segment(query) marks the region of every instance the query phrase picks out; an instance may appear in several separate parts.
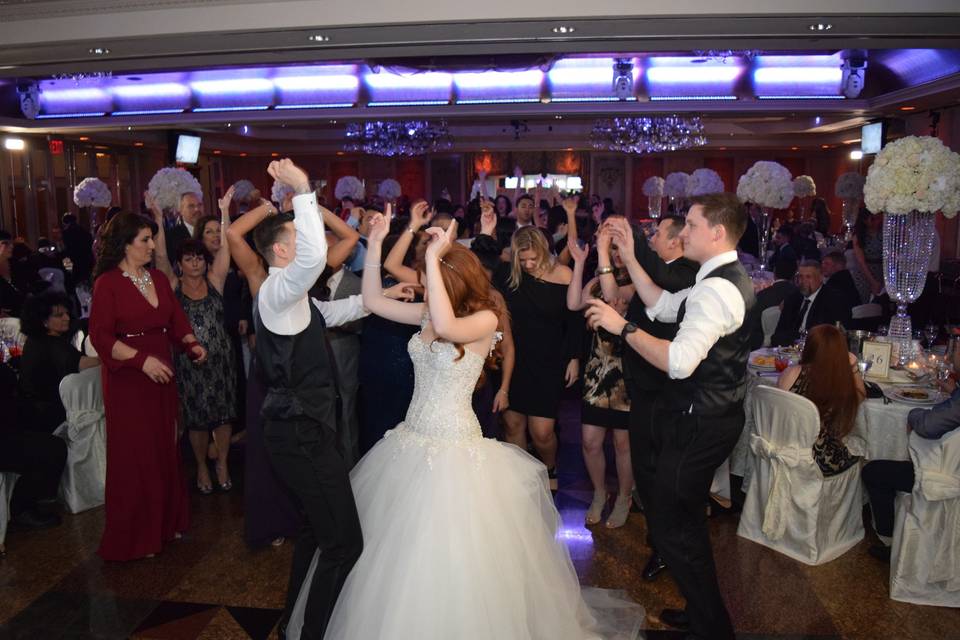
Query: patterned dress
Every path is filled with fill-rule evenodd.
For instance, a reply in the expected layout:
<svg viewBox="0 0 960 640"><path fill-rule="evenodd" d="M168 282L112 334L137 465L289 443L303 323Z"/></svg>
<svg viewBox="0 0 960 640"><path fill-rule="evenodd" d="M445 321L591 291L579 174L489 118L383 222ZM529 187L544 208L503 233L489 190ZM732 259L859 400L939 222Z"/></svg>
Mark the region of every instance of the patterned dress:
<svg viewBox="0 0 960 640"><path fill-rule="evenodd" d="M824 476L827 477L839 474L853 466L860 458L852 454L843 442L830 434L823 423L828 420L830 416L821 416L821 430L813 446L813 456ZM790 391L805 396L808 383L806 370L802 368Z"/></svg>
<svg viewBox="0 0 960 640"><path fill-rule="evenodd" d="M178 286L175 293L194 330L197 340L208 350L208 360L203 364L198 366L192 363L186 355L178 354L176 361L176 375L182 410L183 423L188 430L208 431L225 424L236 422L237 416L236 358L233 348L224 326L224 307L222 295L208 282L208 295L198 301L187 297Z"/></svg>

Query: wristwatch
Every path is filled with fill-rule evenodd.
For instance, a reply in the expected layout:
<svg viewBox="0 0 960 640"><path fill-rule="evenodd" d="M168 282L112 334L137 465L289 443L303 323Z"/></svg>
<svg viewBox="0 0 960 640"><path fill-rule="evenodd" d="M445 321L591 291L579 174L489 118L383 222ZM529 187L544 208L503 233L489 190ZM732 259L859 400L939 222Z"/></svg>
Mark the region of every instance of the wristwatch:
<svg viewBox="0 0 960 640"><path fill-rule="evenodd" d="M633 322L627 322L624 326L620 334L620 338L625 341L627 340L627 335L633 333L639 329Z"/></svg>

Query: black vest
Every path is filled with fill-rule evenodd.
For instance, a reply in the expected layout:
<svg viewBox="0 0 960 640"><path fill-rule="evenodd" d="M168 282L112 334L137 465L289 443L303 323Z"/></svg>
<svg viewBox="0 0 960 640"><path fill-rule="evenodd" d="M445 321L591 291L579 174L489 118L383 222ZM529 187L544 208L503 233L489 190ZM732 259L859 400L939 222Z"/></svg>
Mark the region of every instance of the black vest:
<svg viewBox="0 0 960 640"><path fill-rule="evenodd" d="M267 390L261 412L262 417L266 420L279 420L308 417L336 431L338 412L338 390L335 366L329 354L324 319L314 304L310 303L311 320L307 328L295 335L278 335L268 330L261 320L257 304L254 302L254 321L256 329L256 351L257 363Z"/></svg>
<svg viewBox="0 0 960 640"><path fill-rule="evenodd" d="M669 380L664 390L659 407L669 411L680 411L709 416L728 414L742 406L747 387L747 363L750 351L749 341L751 330L749 321L755 301L754 291L752 282L740 263L735 261L718 267L704 277L722 278L732 283L743 297L745 309L743 322L739 328L729 335L723 336L714 344L705 358L688 378L680 380ZM687 307L684 299L678 311L678 324L682 322Z"/></svg>

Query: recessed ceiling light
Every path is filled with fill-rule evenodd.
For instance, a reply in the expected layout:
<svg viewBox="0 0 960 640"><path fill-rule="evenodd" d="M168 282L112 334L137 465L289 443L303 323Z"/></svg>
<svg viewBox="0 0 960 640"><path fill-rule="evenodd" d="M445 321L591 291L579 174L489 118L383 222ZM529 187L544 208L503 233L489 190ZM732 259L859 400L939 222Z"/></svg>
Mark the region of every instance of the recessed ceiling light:
<svg viewBox="0 0 960 640"><path fill-rule="evenodd" d="M554 115L555 119L559 120L563 118L563 116L561 115Z"/></svg>
<svg viewBox="0 0 960 640"><path fill-rule="evenodd" d="M560 25L552 28L553 33L558 34L570 34L575 31L575 27L571 26L564 25Z"/></svg>
<svg viewBox="0 0 960 640"><path fill-rule="evenodd" d="M79 136L79 140L84 142L89 141L90 138L86 136L81 136L80 138Z"/></svg>
<svg viewBox="0 0 960 640"><path fill-rule="evenodd" d="M337 151L336 154L338 156L343 156L344 154L344 152L342 151Z"/></svg>
<svg viewBox="0 0 960 640"><path fill-rule="evenodd" d="M241 152L240 155L240 157L247 157L248 154L245 152Z"/></svg>
<svg viewBox="0 0 960 640"><path fill-rule="evenodd" d="M861 160L863 157L863 152L860 150L854 150L850 152L850 158L853 160Z"/></svg>
<svg viewBox="0 0 960 640"><path fill-rule="evenodd" d="M269 155L271 155L271 157L278 157L281 155L277 152L273 152Z"/></svg>
<svg viewBox="0 0 960 640"><path fill-rule="evenodd" d="M137 147L143 147L144 145L144 143L139 141L135 142L134 141L134 146Z"/></svg>
<svg viewBox="0 0 960 640"><path fill-rule="evenodd" d="M215 155L219 155L223 152L221 150L217 149L215 150L213 150L213 154Z"/></svg>
<svg viewBox="0 0 960 640"><path fill-rule="evenodd" d="M825 149L830 149L831 147L831 146L827 144L824 144L820 146L822 147L820 148Z"/></svg>
<svg viewBox="0 0 960 640"><path fill-rule="evenodd" d="M128 126L127 129L127 131L132 131L133 129L133 127L132 126Z"/></svg>
<svg viewBox="0 0 960 640"><path fill-rule="evenodd" d="M916 109L916 107L914 106L901 106L899 109L902 111L912 111Z"/></svg>
<svg viewBox="0 0 960 640"><path fill-rule="evenodd" d="M808 26L808 30L818 32L828 31L832 29L833 25L829 23L813 23Z"/></svg>
<svg viewBox="0 0 960 640"><path fill-rule="evenodd" d="M93 47L87 50L89 54L101 56L110 54L110 49L105 47Z"/></svg>
<svg viewBox="0 0 960 640"><path fill-rule="evenodd" d="M8 150L23 150L25 147L25 141L20 138L6 138L4 141L4 148Z"/></svg>
<svg viewBox="0 0 960 640"><path fill-rule="evenodd" d="M719 146L719 150L725 150L728 148L724 146L721 146L720 148Z"/></svg>
<svg viewBox="0 0 960 640"><path fill-rule="evenodd" d="M792 146L791 149L792 150L794 151L799 150L799 147L795 146Z"/></svg>
<svg viewBox="0 0 960 640"><path fill-rule="evenodd" d="M327 42L331 39L329 37L321 34L314 34L309 36L308 40L315 42Z"/></svg>

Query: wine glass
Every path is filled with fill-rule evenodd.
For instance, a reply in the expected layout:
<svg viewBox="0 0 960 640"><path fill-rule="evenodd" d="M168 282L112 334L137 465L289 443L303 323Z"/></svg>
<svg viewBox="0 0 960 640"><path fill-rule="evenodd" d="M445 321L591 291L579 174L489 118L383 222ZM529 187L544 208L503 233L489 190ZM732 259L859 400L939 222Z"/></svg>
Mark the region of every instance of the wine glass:
<svg viewBox="0 0 960 640"><path fill-rule="evenodd" d="M882 324L878 326L878 328L877 334L880 336L887 336L888 334L889 329L888 325L884 324Z"/></svg>
<svg viewBox="0 0 960 640"><path fill-rule="evenodd" d="M864 360L862 359L857 362L857 366L860 372L862 377L865 377L868 372L872 366L873 362L872 360Z"/></svg>
<svg viewBox="0 0 960 640"><path fill-rule="evenodd" d="M934 323L928 323L924 329L924 335L926 339L928 349L932 348L939 334L939 326Z"/></svg>

